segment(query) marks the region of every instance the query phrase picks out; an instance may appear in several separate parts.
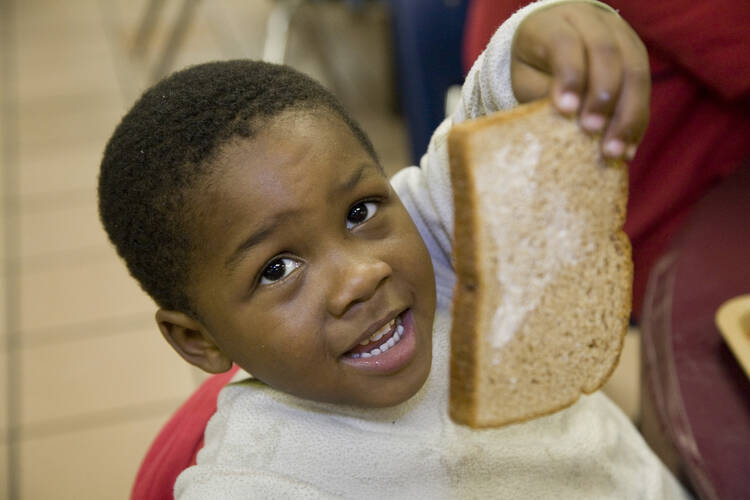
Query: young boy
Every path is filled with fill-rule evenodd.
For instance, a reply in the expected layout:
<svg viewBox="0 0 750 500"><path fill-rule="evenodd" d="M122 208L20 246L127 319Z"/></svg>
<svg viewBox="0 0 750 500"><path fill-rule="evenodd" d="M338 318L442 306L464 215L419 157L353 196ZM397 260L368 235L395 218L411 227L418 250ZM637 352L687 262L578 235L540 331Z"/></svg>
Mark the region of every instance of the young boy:
<svg viewBox="0 0 750 500"><path fill-rule="evenodd" d="M683 490L645 444L625 416L601 394L584 397L570 409L531 422L500 429L476 431L453 424L447 416L448 337L454 275L451 266L452 209L445 138L451 124L550 93L561 112L579 114L583 128L602 133L604 154L615 157L631 156L647 122L649 81L646 55L637 37L615 13L592 1L542 2L523 9L502 26L466 80L461 108L437 130L419 168L404 169L388 182L365 135L331 95L310 79L287 68L246 61L205 64L175 74L146 92L118 126L104 153L99 186L101 216L108 233L132 273L160 307L155 318L163 335L183 358L211 373L226 371L235 363L242 369L221 394L196 465L182 472L174 491L179 498L683 498Z"/></svg>

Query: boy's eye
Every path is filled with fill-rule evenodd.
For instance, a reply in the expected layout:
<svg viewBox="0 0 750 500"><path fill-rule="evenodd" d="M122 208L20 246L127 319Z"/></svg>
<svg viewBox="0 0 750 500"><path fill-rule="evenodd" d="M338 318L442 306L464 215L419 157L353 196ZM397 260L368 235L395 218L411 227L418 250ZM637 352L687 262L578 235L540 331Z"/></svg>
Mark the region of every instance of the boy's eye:
<svg viewBox="0 0 750 500"><path fill-rule="evenodd" d="M261 275L260 282L261 285L274 283L290 274L301 265L300 263L292 258L284 257L285 258L280 258L273 261L264 269Z"/></svg>
<svg viewBox="0 0 750 500"><path fill-rule="evenodd" d="M364 222L372 217L376 212L378 207L376 202L360 202L353 206L350 210L347 216L347 229L351 229L355 226Z"/></svg>

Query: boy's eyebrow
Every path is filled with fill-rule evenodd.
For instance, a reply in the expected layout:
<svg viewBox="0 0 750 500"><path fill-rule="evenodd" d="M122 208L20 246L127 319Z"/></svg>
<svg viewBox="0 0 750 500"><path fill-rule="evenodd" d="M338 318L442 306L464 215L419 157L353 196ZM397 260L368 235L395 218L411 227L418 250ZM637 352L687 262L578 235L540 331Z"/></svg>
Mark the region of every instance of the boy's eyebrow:
<svg viewBox="0 0 750 500"><path fill-rule="evenodd" d="M296 210L288 210L278 213L271 217L259 228L243 241L238 246L227 259L224 265L225 269L231 270L244 255L252 248L260 243L274 233L278 226L291 217L300 213ZM352 189L358 184L366 170L373 169L380 173L379 168L371 163L367 162L363 162L347 180L334 188L334 194L340 194Z"/></svg>
<svg viewBox="0 0 750 500"><path fill-rule="evenodd" d="M350 177L350 178L336 187L333 192L335 194L340 194L350 190L355 187L362 177L365 170L372 169L379 171L379 170L376 166L369 162L364 162L360 164L360 165Z"/></svg>
<svg viewBox="0 0 750 500"><path fill-rule="evenodd" d="M252 248L256 246L274 233L280 224L300 212L296 210L288 210L273 215L260 227L239 244L225 262L224 267L229 270L236 266L237 262Z"/></svg>

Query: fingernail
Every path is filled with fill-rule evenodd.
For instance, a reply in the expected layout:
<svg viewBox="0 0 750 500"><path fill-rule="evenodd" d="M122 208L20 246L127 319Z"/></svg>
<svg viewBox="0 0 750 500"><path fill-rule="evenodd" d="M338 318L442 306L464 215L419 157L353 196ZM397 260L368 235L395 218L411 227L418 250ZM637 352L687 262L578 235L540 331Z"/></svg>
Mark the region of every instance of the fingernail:
<svg viewBox="0 0 750 500"><path fill-rule="evenodd" d="M615 139L611 139L604 144L603 150L606 155L612 158L618 158L622 156L625 150L625 146L622 140Z"/></svg>
<svg viewBox="0 0 750 500"><path fill-rule="evenodd" d="M581 126L588 131L592 132L596 132L600 131L603 127L605 123L605 119L602 115L594 114L589 114L582 117L581 122Z"/></svg>
<svg viewBox="0 0 750 500"><path fill-rule="evenodd" d="M557 104L559 109L564 112L571 113L577 111L580 102L578 97L575 93L571 92L565 92L558 97Z"/></svg>
<svg viewBox="0 0 750 500"><path fill-rule="evenodd" d="M637 152L637 146L634 144L632 144L627 147L625 152L626 158L629 161L633 160Z"/></svg>

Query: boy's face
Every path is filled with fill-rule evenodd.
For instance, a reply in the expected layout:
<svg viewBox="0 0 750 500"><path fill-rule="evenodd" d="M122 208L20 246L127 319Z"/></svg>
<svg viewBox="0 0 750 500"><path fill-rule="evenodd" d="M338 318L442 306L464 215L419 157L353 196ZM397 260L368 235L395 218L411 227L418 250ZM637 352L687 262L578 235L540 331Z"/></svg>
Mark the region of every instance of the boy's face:
<svg viewBox="0 0 750 500"><path fill-rule="evenodd" d="M380 169L341 119L323 111L286 112L271 120L253 139L236 139L220 151L209 186L199 198L204 216L199 217L197 263L189 292L199 312L204 332L228 358L272 387L307 399L372 407L395 405L414 395L427 379L431 362L431 336L435 304L434 276L429 254L413 222Z"/></svg>

